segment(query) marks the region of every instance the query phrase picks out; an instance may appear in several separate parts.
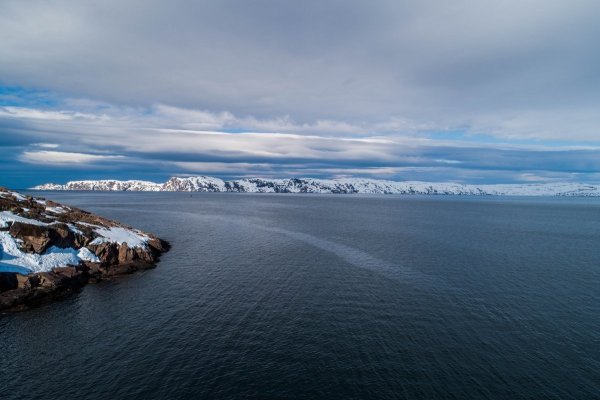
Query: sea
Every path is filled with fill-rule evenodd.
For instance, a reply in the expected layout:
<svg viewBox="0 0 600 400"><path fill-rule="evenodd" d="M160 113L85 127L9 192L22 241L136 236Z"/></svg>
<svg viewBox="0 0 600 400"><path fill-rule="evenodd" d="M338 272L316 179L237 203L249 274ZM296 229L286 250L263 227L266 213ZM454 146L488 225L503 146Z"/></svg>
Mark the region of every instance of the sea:
<svg viewBox="0 0 600 400"><path fill-rule="evenodd" d="M600 199L431 196L201 193L140 193L46 192L34 194L76 206L150 232L170 241L172 248L154 269L91 285L59 301L23 312L0 315L0 399L544 399L600 399Z"/></svg>

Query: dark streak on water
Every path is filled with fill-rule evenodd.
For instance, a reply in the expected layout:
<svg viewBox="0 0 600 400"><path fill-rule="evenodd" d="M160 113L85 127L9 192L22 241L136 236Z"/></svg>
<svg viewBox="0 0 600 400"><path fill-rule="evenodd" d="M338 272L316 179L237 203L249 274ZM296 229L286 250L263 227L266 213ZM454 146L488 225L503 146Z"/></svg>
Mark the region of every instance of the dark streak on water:
<svg viewBox="0 0 600 400"><path fill-rule="evenodd" d="M233 398L348 399L398 398L583 399L600 398L600 201L592 199L522 199L203 194L50 193L45 196L88 209L153 232L172 242L173 248L157 269L111 282L88 286L79 294L42 308L0 318L0 399L80 398L93 399Z"/></svg>

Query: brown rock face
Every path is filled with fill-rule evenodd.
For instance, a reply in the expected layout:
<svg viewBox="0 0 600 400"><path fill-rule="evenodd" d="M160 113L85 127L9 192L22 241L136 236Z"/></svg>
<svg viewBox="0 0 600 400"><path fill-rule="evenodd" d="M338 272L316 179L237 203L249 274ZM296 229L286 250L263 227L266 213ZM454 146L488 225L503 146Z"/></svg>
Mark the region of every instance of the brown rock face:
<svg viewBox="0 0 600 400"><path fill-rule="evenodd" d="M118 255L118 263L123 264L134 261L136 257L136 253L135 249L131 248L128 247L127 243L123 243L119 248Z"/></svg>
<svg viewBox="0 0 600 400"><path fill-rule="evenodd" d="M39 278L39 286L43 287L44 288L56 288L60 282L60 277L52 272L41 272L37 274Z"/></svg>
<svg viewBox="0 0 600 400"><path fill-rule="evenodd" d="M41 226L19 222L14 222L9 229L9 234L14 237L22 240L23 244L23 250L30 253L36 253L40 254L46 251L49 247L56 246L61 248L74 247L76 240L74 233L69 229L67 225L61 223L50 226Z"/></svg>
<svg viewBox="0 0 600 400"><path fill-rule="evenodd" d="M16 276L18 283L18 287L21 288L33 288L39 286L40 280L39 276L33 274L31 275L26 275L28 276L17 274Z"/></svg>
<svg viewBox="0 0 600 400"><path fill-rule="evenodd" d="M69 228L66 224L62 223L58 223L51 226L50 231L51 242L51 246L56 246L62 248L73 247L77 247L76 242L76 236Z"/></svg>
<svg viewBox="0 0 600 400"><path fill-rule="evenodd" d="M169 243L165 241L158 238L151 238L148 242L149 247L158 253L167 252L170 248L170 247Z"/></svg>
<svg viewBox="0 0 600 400"><path fill-rule="evenodd" d="M84 271L80 270L75 267L63 267L54 269L50 272L43 272L26 276L15 274L0 274L1 275L11 275L11 279L14 279L18 285L10 290L0 291L0 310L9 309L25 309L31 306L36 306L55 298L58 298L81 288L89 281L89 275Z"/></svg>
<svg viewBox="0 0 600 400"><path fill-rule="evenodd" d="M42 272L37 274L39 280L36 286L53 289L63 286L71 286L75 283L84 283L88 280L83 271L78 270L76 267L70 266L55 268L50 272Z"/></svg>
<svg viewBox="0 0 600 400"><path fill-rule="evenodd" d="M10 227L9 231L10 235L23 241L23 250L32 253L43 253L49 246L50 240L50 235L49 230L45 227L17 222L15 222Z"/></svg>
<svg viewBox="0 0 600 400"><path fill-rule="evenodd" d="M87 248L93 252L100 260L103 264L107 265L111 265L119 263L119 245L115 243L106 242L102 243L93 245L88 245Z"/></svg>
<svg viewBox="0 0 600 400"><path fill-rule="evenodd" d="M144 263L151 264L156 262L161 253L168 251L169 247L169 243L157 238L150 238L147 243L147 247L139 247L131 248L125 243L120 244L107 242L93 245L87 245L87 248L91 250L100 260L103 265L129 264L134 263Z"/></svg>

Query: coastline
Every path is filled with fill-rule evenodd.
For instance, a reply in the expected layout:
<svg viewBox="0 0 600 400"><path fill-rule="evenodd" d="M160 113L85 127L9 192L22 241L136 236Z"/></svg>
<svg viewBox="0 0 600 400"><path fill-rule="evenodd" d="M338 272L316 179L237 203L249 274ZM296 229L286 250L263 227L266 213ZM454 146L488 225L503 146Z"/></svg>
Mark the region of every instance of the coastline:
<svg viewBox="0 0 600 400"><path fill-rule="evenodd" d="M153 235L79 209L36 197L26 196L0 187L0 313L22 310L40 305L80 290L84 285L155 267L163 253L170 249L169 243Z"/></svg>
<svg viewBox="0 0 600 400"><path fill-rule="evenodd" d="M137 180L122 180L114 179L71 181L64 184L48 183L32 187L28 190L47 191L100 191L117 192L121 191L134 192L192 192L265 193L304 194L308 193L335 194L437 195L495 196L553 196L576 197L600 197L600 185L596 184L571 182L502 184L468 184L449 182L399 181L358 178L322 179L310 178L292 178L282 179L260 178L247 178L235 180L226 180L209 176L197 176L179 177L175 176L162 183Z"/></svg>

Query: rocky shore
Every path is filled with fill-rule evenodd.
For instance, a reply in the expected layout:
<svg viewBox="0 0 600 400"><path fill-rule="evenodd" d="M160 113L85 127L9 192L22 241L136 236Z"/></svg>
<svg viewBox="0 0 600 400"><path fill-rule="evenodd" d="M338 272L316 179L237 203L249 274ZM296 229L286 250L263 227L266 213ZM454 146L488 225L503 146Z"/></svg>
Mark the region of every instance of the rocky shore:
<svg viewBox="0 0 600 400"><path fill-rule="evenodd" d="M170 248L167 242L150 234L76 208L63 205L41 198L35 198L0 188L0 311L19 310L38 305L80 289L86 284L153 267L158 262L160 255Z"/></svg>

